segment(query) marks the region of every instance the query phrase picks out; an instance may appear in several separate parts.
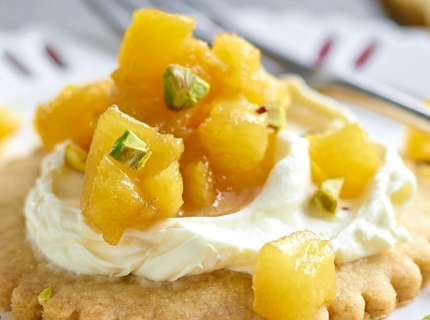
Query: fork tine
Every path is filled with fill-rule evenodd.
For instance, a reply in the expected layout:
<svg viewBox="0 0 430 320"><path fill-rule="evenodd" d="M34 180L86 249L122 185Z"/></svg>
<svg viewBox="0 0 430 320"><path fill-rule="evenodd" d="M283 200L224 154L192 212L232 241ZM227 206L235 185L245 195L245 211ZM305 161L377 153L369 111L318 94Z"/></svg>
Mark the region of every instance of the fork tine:
<svg viewBox="0 0 430 320"><path fill-rule="evenodd" d="M226 30L210 19L203 13L195 7L192 6L184 1L180 0L149 0L154 6L171 13L176 13L192 15L196 17L197 21L196 29L194 31L195 36L209 43L212 43L213 38L218 34Z"/></svg>
<svg viewBox="0 0 430 320"><path fill-rule="evenodd" d="M206 17L211 19L218 24L223 27L230 32L237 32L235 23L230 22L234 19L231 19L231 15L227 14L235 9L232 6L224 1L217 1L199 1L197 5L193 5L194 10L199 10L200 14ZM175 2L180 3L184 3L186 0L175 0Z"/></svg>
<svg viewBox="0 0 430 320"><path fill-rule="evenodd" d="M122 35L130 23L131 22L132 12L122 5L115 0L85 0L84 2L97 14L105 21L109 23L107 24L118 34Z"/></svg>
<svg viewBox="0 0 430 320"><path fill-rule="evenodd" d="M153 4L146 0L115 0L118 2L122 5L127 9L127 11L132 13L137 9L147 7L153 7ZM103 1L105 0L101 0Z"/></svg>

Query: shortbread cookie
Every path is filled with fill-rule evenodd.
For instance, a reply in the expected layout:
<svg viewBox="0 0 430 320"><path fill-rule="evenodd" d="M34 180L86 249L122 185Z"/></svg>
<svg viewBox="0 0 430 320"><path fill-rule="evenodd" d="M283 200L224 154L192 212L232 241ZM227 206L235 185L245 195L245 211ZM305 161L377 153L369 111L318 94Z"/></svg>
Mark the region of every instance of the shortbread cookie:
<svg viewBox="0 0 430 320"><path fill-rule="evenodd" d="M174 282L153 282L134 276L118 278L105 276L79 276L51 265L42 257L36 256L26 238L24 220L22 212L24 199L39 172L39 164L42 153L38 152L29 158L12 163L0 173L0 185L7 186L0 195L0 231L0 309L7 311L16 319L75 319L261 319L253 310L252 277L247 274L224 270L196 276L184 277ZM430 181L421 178L419 182L419 191L414 205L400 218L399 223L407 227L416 240L413 244L399 245L389 251L372 257L337 266L337 297L319 310L314 319L380 319L391 313L395 307L406 304L419 294L420 290L430 279L430 209L426 204L426 193L430 188ZM37 299L40 292L48 286L52 287L52 295L42 308Z"/></svg>

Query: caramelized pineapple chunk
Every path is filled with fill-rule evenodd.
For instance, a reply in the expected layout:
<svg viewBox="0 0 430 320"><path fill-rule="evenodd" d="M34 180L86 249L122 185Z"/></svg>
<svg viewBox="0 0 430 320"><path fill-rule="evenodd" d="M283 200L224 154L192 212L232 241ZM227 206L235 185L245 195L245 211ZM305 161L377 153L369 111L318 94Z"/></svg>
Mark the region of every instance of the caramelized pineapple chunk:
<svg viewBox="0 0 430 320"><path fill-rule="evenodd" d="M430 162L430 134L427 133L419 129L413 128L408 128L406 132L405 142L404 149L404 155L411 160L416 161ZM430 108L430 98L425 101Z"/></svg>
<svg viewBox="0 0 430 320"><path fill-rule="evenodd" d="M261 54L259 50L246 40L234 34L223 33L214 38L213 51L224 63L230 67L226 72L226 75L223 80L231 86L236 88L252 103L262 105L268 101L273 102L280 102L284 107L291 101L285 83L266 72L261 65Z"/></svg>
<svg viewBox="0 0 430 320"><path fill-rule="evenodd" d="M255 113L256 106L248 103L244 103L240 101L219 101L212 108L210 117L203 122L200 126L201 138L205 147L210 155L210 159L214 167L224 172L238 172L250 170L256 167L263 159L268 145L267 126L265 119Z"/></svg>
<svg viewBox="0 0 430 320"><path fill-rule="evenodd" d="M216 194L215 193L215 188L212 173L209 168L209 163L205 159L201 159L188 163L185 168L183 173L184 185L184 201L194 207L199 208L209 206L215 201Z"/></svg>
<svg viewBox="0 0 430 320"><path fill-rule="evenodd" d="M96 83L80 87L71 85L64 88L56 98L48 103L43 104L39 106L36 112L34 122L35 127L42 139L43 144L46 149L52 150L56 144L64 141L70 139L75 143L85 150L89 150L98 117L110 106L113 83L107 80Z"/></svg>
<svg viewBox="0 0 430 320"><path fill-rule="evenodd" d="M230 72L229 72L231 83L237 86L241 86L254 74L260 69L261 65L260 58L261 60L261 52L246 40L234 34L222 33L215 37L213 44L213 51L226 65L230 66Z"/></svg>
<svg viewBox="0 0 430 320"><path fill-rule="evenodd" d="M166 67L177 53L185 40L190 38L194 29L196 23L195 18L174 14L170 14L154 9L141 9L134 12L132 24L126 31L120 50L118 58L119 68L126 71L127 78L132 79L149 77L160 78ZM125 82L121 85L127 85Z"/></svg>
<svg viewBox="0 0 430 320"><path fill-rule="evenodd" d="M405 141L404 153L406 157L412 160L417 161L430 161L430 135L418 129L412 128L408 128Z"/></svg>
<svg viewBox="0 0 430 320"><path fill-rule="evenodd" d="M259 253L256 266L256 271L253 277L254 303L254 310L263 317L269 320L283 319L300 320L312 319L318 308L325 302L334 298L336 293L335 256L333 248L328 241L321 240L313 233L307 230L303 230L264 245Z"/></svg>
<svg viewBox="0 0 430 320"><path fill-rule="evenodd" d="M263 105L267 102L273 102L280 103L282 107L288 108L291 103L291 96L288 88L286 83L281 81L277 78L270 74L264 69L260 67L260 70L249 79L241 89L248 100L254 104Z"/></svg>
<svg viewBox="0 0 430 320"><path fill-rule="evenodd" d="M325 180L332 177L344 177L345 181L341 191L340 196L346 198L352 198L361 194L369 181L375 174L382 162L367 134L361 126L357 123L347 125L338 131L327 135L313 136L309 136L309 151L311 160L312 172L312 177L315 183L319 185Z"/></svg>
<svg viewBox="0 0 430 320"><path fill-rule="evenodd" d="M15 132L18 128L20 124L20 121L17 115L16 115L10 110L0 106L0 139L2 139L6 137Z"/></svg>
<svg viewBox="0 0 430 320"><path fill-rule="evenodd" d="M183 188L178 161L183 151L183 144L181 139L177 139L170 135L159 134L156 129L150 127L122 113L115 107L111 107L100 117L88 156L81 202L82 214L103 233L104 239L111 245L117 245L126 227L143 230L159 219L174 216L182 205L182 194ZM151 156L140 170L135 170L111 158L109 154L115 142L127 130L132 131L151 151Z"/></svg>
<svg viewBox="0 0 430 320"><path fill-rule="evenodd" d="M152 176L144 181L144 189L150 196L152 200L151 206L157 210L156 219L166 218L174 216L179 210L183 203L182 197L183 191L183 181L179 169L179 163L176 161L172 161L169 167Z"/></svg>
<svg viewBox="0 0 430 320"><path fill-rule="evenodd" d="M97 174L94 179L89 201L89 205L84 214L96 227L102 231L104 240L111 245L117 245L124 231L129 226L129 221L137 216L146 215L146 220L148 225L153 222L151 218L156 214L156 210L149 206L149 210L143 210L145 206L146 202L143 198L135 180L126 173L110 158L105 155L100 162L97 168Z"/></svg>

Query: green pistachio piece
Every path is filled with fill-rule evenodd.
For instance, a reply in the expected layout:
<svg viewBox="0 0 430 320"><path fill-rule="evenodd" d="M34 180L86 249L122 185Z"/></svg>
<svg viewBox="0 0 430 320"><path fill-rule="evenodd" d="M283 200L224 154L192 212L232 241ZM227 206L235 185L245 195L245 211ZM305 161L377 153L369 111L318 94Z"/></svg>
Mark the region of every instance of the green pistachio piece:
<svg viewBox="0 0 430 320"><path fill-rule="evenodd" d="M133 169L133 170L137 170L142 167L148 160L152 154L147 147L145 142L138 137L130 130L126 130L122 136L116 141L110 152L110 156L119 162Z"/></svg>
<svg viewBox="0 0 430 320"><path fill-rule="evenodd" d="M267 112L267 118L269 126L270 126L278 130L281 130L286 128L286 108L281 103L277 102L267 102L264 107L266 108Z"/></svg>
<svg viewBox="0 0 430 320"><path fill-rule="evenodd" d="M72 168L77 171L83 173L85 173L87 156L88 156L87 152L74 143L68 143L65 148L64 159L67 164Z"/></svg>
<svg viewBox="0 0 430 320"><path fill-rule="evenodd" d="M424 320L430 320L430 314L428 315L421 319Z"/></svg>
<svg viewBox="0 0 430 320"><path fill-rule="evenodd" d="M39 304L44 305L45 302L51 298L51 287L48 287L45 289L39 294L38 299Z"/></svg>
<svg viewBox="0 0 430 320"><path fill-rule="evenodd" d="M336 213L338 198L339 200L339 195L345 179L344 177L338 177L334 178L330 178L323 181L319 188L314 195L310 203L315 206L319 210L326 213L334 214Z"/></svg>
<svg viewBox="0 0 430 320"><path fill-rule="evenodd" d="M173 110L180 110L192 107L200 101L204 97L206 96L210 89L210 85L202 79L193 73L190 69L177 65L169 65L163 73L164 91L164 98L168 107Z"/></svg>

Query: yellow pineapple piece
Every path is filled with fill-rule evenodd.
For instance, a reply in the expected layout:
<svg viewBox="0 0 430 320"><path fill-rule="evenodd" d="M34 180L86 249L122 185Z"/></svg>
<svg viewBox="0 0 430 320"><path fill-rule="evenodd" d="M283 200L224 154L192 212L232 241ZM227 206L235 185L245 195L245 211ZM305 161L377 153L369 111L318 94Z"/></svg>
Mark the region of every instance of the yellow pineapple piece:
<svg viewBox="0 0 430 320"><path fill-rule="evenodd" d="M105 155L100 162L97 168L97 174L93 182L93 186L89 200L90 204L84 214L96 227L102 231L105 241L112 245L116 245L121 237L124 231L128 226L130 220L137 215L147 215L148 226L152 222L152 218L156 213L155 208L149 207L149 210L142 210L146 203L142 197L137 185L137 181L125 173L112 159Z"/></svg>
<svg viewBox="0 0 430 320"><path fill-rule="evenodd" d="M210 206L215 200L216 195L215 192L215 188L212 173L209 168L209 162L204 159L200 159L187 164L183 172L184 186L184 202L196 208Z"/></svg>
<svg viewBox="0 0 430 320"><path fill-rule="evenodd" d="M145 192L148 192L153 200L151 204L154 208L158 209L157 218L167 218L175 215L183 203L182 197L183 191L183 184L182 177L179 170L179 164L177 161L173 161L170 166L150 178L145 180L144 185Z"/></svg>
<svg viewBox="0 0 430 320"><path fill-rule="evenodd" d="M184 42L176 56L173 59L172 63L181 65L190 69L197 75L209 83L211 87L210 95L216 92L225 84L224 78L225 78L228 67L213 51L209 45L205 42L195 38L187 38Z"/></svg>
<svg viewBox="0 0 430 320"><path fill-rule="evenodd" d="M256 271L253 277L254 303L254 310L266 319L271 320L283 319L302 320L312 319L318 308L325 302L334 298L336 293L335 255L332 247L328 241L321 240L313 232L306 230L302 230L272 242L265 244L260 251L257 260Z"/></svg>
<svg viewBox="0 0 430 320"><path fill-rule="evenodd" d="M10 110L4 107L0 107L0 140L7 137L8 136L15 132L19 127L21 122L16 114L14 113Z"/></svg>
<svg viewBox="0 0 430 320"><path fill-rule="evenodd" d="M229 79L231 83L237 86L242 86L242 84L250 79L260 68L261 64L260 60L261 58L261 51L255 47L244 39L234 34L223 33L216 36L213 42L213 51L226 65L230 66Z"/></svg>
<svg viewBox="0 0 430 320"><path fill-rule="evenodd" d="M267 103L280 103L284 107L288 107L291 103L291 97L287 88L287 84L281 81L272 75L262 68L249 79L242 87L242 89L247 99L251 102L260 105L264 105Z"/></svg>
<svg viewBox="0 0 430 320"><path fill-rule="evenodd" d="M46 149L52 150L56 144L69 139L85 150L89 150L98 117L111 105L111 99L113 84L110 80L106 80L100 82L83 86L76 86L70 85L64 88L56 98L49 102L39 106L36 112L34 122L35 127L42 139L43 144Z"/></svg>
<svg viewBox="0 0 430 320"><path fill-rule="evenodd" d="M213 51L230 69L226 72L224 77L226 82L230 85L239 89L251 103L262 105L268 102L273 103L280 103L284 106L290 103L290 99L286 85L278 79L268 73L261 65L261 55L260 50L244 39L234 34L223 33L214 38Z"/></svg>
<svg viewBox="0 0 430 320"><path fill-rule="evenodd" d="M170 135L158 133L156 129L150 127L132 118L121 112L115 107L111 107L100 117L88 156L81 202L81 209L84 216L102 232L107 242L113 245L117 244L125 228L132 228L143 230L159 219L174 216L182 205L182 179L180 174L178 161L183 151L183 144L181 139L177 139ZM117 140L122 136L127 129L133 132L146 146L151 154L142 167L136 170L108 156ZM104 169L109 170L115 170L116 174L111 177L103 176ZM124 202L122 193L130 192L130 199ZM118 191L118 196L102 197L103 193L115 195ZM107 216L105 210L110 210ZM118 223L119 219L123 223Z"/></svg>
<svg viewBox="0 0 430 320"><path fill-rule="evenodd" d="M430 134L418 129L414 128L407 128L406 136L405 140L404 149L404 155L408 158L415 161L425 161L430 162ZM430 99L427 99L425 102L430 106Z"/></svg>
<svg viewBox="0 0 430 320"><path fill-rule="evenodd" d="M334 133L326 135L312 136L309 137L309 152L311 160L312 172L312 177L315 183L319 185L326 179L336 177L344 177L345 181L341 191L341 197L348 198L352 198L357 196L362 193L370 179L372 179L382 162L367 134L363 128L357 123L347 125Z"/></svg>
<svg viewBox="0 0 430 320"><path fill-rule="evenodd" d="M267 129L267 119L256 113L257 106L241 101L217 101L212 108L210 117L203 122L200 126L201 138L206 149L210 156L210 160L214 167L225 172L238 172L250 170L256 167L263 160L268 144Z"/></svg>
<svg viewBox="0 0 430 320"><path fill-rule="evenodd" d="M160 78L163 71L177 53L186 39L190 38L194 29L196 23L195 18L174 14L168 14L156 9L142 9L134 11L132 24L125 33L118 57L119 69L125 70L127 79L136 79L148 77ZM124 82L123 85L128 85Z"/></svg>
<svg viewBox="0 0 430 320"><path fill-rule="evenodd" d="M430 161L430 135L423 131L418 129L412 128L408 128L405 141L404 154L407 158L416 161Z"/></svg>

